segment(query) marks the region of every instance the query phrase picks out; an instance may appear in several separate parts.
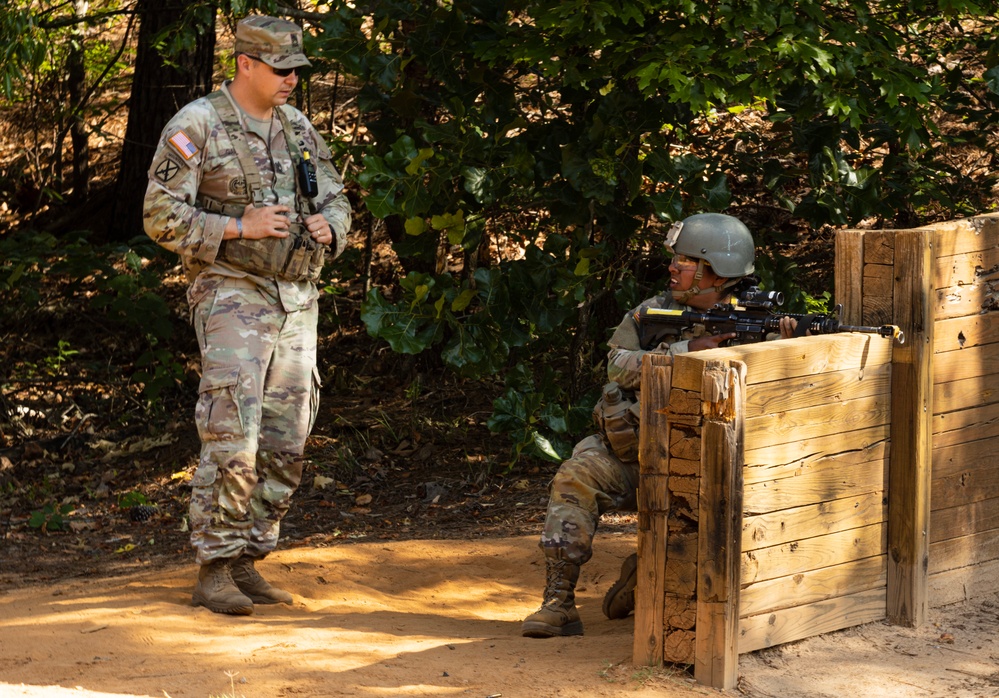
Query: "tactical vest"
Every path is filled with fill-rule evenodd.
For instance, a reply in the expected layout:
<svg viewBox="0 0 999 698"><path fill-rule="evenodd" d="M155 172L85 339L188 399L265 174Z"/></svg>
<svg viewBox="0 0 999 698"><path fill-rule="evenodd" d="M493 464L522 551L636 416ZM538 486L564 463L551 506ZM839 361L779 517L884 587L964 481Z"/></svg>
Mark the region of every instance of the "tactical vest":
<svg viewBox="0 0 999 698"><path fill-rule="evenodd" d="M231 239L222 242L217 258L247 272L292 281L318 281L325 259L326 246L313 240L305 226L293 220L289 228L289 234L286 238L269 237L255 240ZM222 201L199 195L197 205L207 211L240 218L246 205L263 206L262 178L254 160L235 109L223 91L214 91L207 98L219 117L234 148L246 182L245 194L232 196ZM302 157L295 131L280 104L276 109L293 162ZM295 176L296 212L299 216L309 214L310 202L302 193L301 184Z"/></svg>

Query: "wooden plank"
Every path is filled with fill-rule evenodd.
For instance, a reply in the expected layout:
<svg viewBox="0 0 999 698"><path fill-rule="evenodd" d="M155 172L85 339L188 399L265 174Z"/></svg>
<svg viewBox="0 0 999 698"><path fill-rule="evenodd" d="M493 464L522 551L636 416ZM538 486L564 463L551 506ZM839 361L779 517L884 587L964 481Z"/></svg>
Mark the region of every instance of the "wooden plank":
<svg viewBox="0 0 999 698"><path fill-rule="evenodd" d="M999 497L997 497L941 509L933 510L931 514L931 543L940 542L954 538L980 533L999 528Z"/></svg>
<svg viewBox="0 0 999 698"><path fill-rule="evenodd" d="M978 378L999 373L999 353L995 344L989 344L969 348L958 352L945 352L933 356L933 372L935 381L941 383L969 378ZM999 315L994 319L999 323Z"/></svg>
<svg viewBox="0 0 999 698"><path fill-rule="evenodd" d="M999 244L999 223L994 217L982 216L931 226L934 230L933 245L937 256L950 256L971 253L992 248Z"/></svg>
<svg viewBox="0 0 999 698"><path fill-rule="evenodd" d="M863 301L863 324L878 325L892 322L893 312L892 301L894 282L892 266L883 264L864 264L863 283L865 294Z"/></svg>
<svg viewBox="0 0 999 698"><path fill-rule="evenodd" d="M956 381L936 382L933 389L934 413L939 418L934 420L934 433L950 430L962 428L967 425L961 423L962 416L946 414L958 411L981 409L999 403L999 374L970 377ZM949 422L950 426L945 426L945 422Z"/></svg>
<svg viewBox="0 0 999 698"><path fill-rule="evenodd" d="M963 252L952 256L938 256L934 261L934 289L962 287L981 283L983 278L987 278L999 269L999 246L983 250Z"/></svg>
<svg viewBox="0 0 999 698"><path fill-rule="evenodd" d="M880 523L807 539L801 539L790 543L744 552L743 557L741 579L744 584L776 578L851 561L884 554L886 543L886 525Z"/></svg>
<svg viewBox="0 0 999 698"><path fill-rule="evenodd" d="M999 271L990 282L986 279L976 285L953 287L933 291L934 312L936 317L941 319L962 317L982 313L988 313L994 315L999 309L999 289L996 284L999 280Z"/></svg>
<svg viewBox="0 0 999 698"><path fill-rule="evenodd" d="M747 449L745 456L747 467L769 468L791 470L828 455L850 450L883 447L889 435L889 426L887 424L851 432L849 441L844 443L843 434L832 434L786 443L764 446L754 449ZM762 476L746 473L747 478L757 479Z"/></svg>
<svg viewBox="0 0 999 698"><path fill-rule="evenodd" d="M745 487L744 511L748 514L761 514L804 506L814 503L821 503L846 497L855 497L868 493L885 491L887 462L882 459L845 466L812 468L800 477L778 479ZM837 461L829 460L823 463L827 466L835 466ZM802 531L801 538L806 537Z"/></svg>
<svg viewBox="0 0 999 698"><path fill-rule="evenodd" d="M865 438L857 439L856 446L853 442L858 432L850 432L849 435L837 434L836 438L826 437L815 442L823 441L829 446L840 449L832 453L818 449L810 451L803 447L807 455L793 461L784 462L763 460L747 466L744 472L744 485L748 487L788 477L801 477L816 469L848 467L858 464L876 461L884 461L888 453L888 443L882 440L867 446ZM850 436L849 441L843 436ZM754 461L762 460L754 457Z"/></svg>
<svg viewBox="0 0 999 698"><path fill-rule="evenodd" d="M833 533L861 526L886 522L887 510L883 489L829 501L818 501L810 504L768 513L743 517L742 547L743 553L761 548L792 543L797 540ZM743 511L751 508L747 503Z"/></svg>
<svg viewBox="0 0 999 698"><path fill-rule="evenodd" d="M842 230L835 234L834 271L834 299L843 306L842 318L845 323L856 325L863 324L862 319L863 288L861 271L864 263L864 230Z"/></svg>
<svg viewBox="0 0 999 698"><path fill-rule="evenodd" d="M881 555L748 585L740 591L740 615L744 617L805 605L832 598L875 589L885 590L887 574L887 556Z"/></svg>
<svg viewBox="0 0 999 698"><path fill-rule="evenodd" d="M885 619L886 591L879 588L774 612L762 614L742 619L739 624L740 630L739 652L744 653L858 625Z"/></svg>
<svg viewBox="0 0 999 698"><path fill-rule="evenodd" d="M862 369L856 368L798 377L772 382L755 384L746 399L746 419L770 413L828 404L880 394L889 394L891 367L889 362Z"/></svg>
<svg viewBox="0 0 999 698"><path fill-rule="evenodd" d="M836 334L805 337L694 352L675 356L672 380L674 389L700 390L700 383L704 362L718 360L737 360L747 364L747 385L844 370L865 370L891 361L893 341L876 335L857 333L838 333Z"/></svg>
<svg viewBox="0 0 999 698"><path fill-rule="evenodd" d="M892 266L894 262L894 249L895 241L894 236L897 231L891 230L867 230L864 236L864 259L866 264L876 264ZM865 296L869 294L865 287Z"/></svg>
<svg viewBox="0 0 999 698"><path fill-rule="evenodd" d="M930 558L929 573L934 574L948 570L972 566L999 559L999 530L991 530L980 533L930 544Z"/></svg>
<svg viewBox="0 0 999 698"><path fill-rule="evenodd" d="M719 361L706 364L702 383L705 417L702 433L702 464L698 540L697 608L696 615L694 677L700 683L724 690L734 689L738 676L738 604L740 587L739 576L741 551L743 422L746 366L737 362Z"/></svg>
<svg viewBox="0 0 999 698"><path fill-rule="evenodd" d="M997 477L997 469L993 464L978 462L970 467L946 477L934 477L932 481L931 506L933 510L949 508L963 504L980 501L999 496L999 477Z"/></svg>
<svg viewBox="0 0 999 698"><path fill-rule="evenodd" d="M999 577L999 560L994 560L970 567L960 568L930 575L929 584L931 606L936 607L986 596L994 596L996 589L996 581Z"/></svg>
<svg viewBox="0 0 999 698"><path fill-rule="evenodd" d="M994 402L987 405L941 414L939 410L933 417L933 447L940 448L957 443L982 439L989 439L999 436L999 406Z"/></svg>
<svg viewBox="0 0 999 698"><path fill-rule="evenodd" d="M935 323L933 353L941 353L947 351L956 351L985 344L999 344L999 319L993 314L980 314L976 313L968 316L942 319L937 319Z"/></svg>
<svg viewBox="0 0 999 698"><path fill-rule="evenodd" d="M999 483L999 462L996 458L996 441L989 439L960 443L935 449L933 453L933 479L937 480L955 476L967 477L972 473L984 479L993 478Z"/></svg>
<svg viewBox="0 0 999 698"><path fill-rule="evenodd" d="M815 407L769 414L746 420L746 446L748 450L765 446L834 434L842 434L890 423L891 403L889 394L883 394Z"/></svg>
<svg viewBox="0 0 999 698"><path fill-rule="evenodd" d="M932 440L931 426L934 366L932 351L934 322L931 298L932 264L932 234L928 231L898 231L895 237L895 273L894 318L905 334L906 343L895 347L893 358L892 405L888 538L889 557L887 618L895 624L917 626L925 622L927 606L927 569L929 550L930 494Z"/></svg>
<svg viewBox="0 0 999 698"><path fill-rule="evenodd" d="M666 551L668 536L666 516L649 512L668 512L667 483L669 462L668 426L665 412L671 391L672 360L668 355L648 354L643 357L641 383L642 392L639 442L639 513L646 513L647 531L641 531L638 540L638 562L635 595L635 630L633 638L633 660L636 664L657 665L662 663L664 638L663 617L666 571Z"/></svg>

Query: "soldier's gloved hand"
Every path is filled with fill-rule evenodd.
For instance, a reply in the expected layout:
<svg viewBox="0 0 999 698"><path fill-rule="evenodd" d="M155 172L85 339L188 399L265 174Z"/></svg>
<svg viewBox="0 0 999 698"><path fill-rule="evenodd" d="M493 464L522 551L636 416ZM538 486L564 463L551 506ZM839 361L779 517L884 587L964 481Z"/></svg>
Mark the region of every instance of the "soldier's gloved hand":
<svg viewBox="0 0 999 698"><path fill-rule="evenodd" d="M304 223L314 241L324 245L330 245L333 240L333 234L329 223L325 217L321 214L313 214L305 218Z"/></svg>
<svg viewBox="0 0 999 698"><path fill-rule="evenodd" d="M246 206L241 217L243 238L252 240L269 237L286 238L289 234L289 227L290 221L288 216L291 210L287 205L276 205L255 207L251 204Z"/></svg>

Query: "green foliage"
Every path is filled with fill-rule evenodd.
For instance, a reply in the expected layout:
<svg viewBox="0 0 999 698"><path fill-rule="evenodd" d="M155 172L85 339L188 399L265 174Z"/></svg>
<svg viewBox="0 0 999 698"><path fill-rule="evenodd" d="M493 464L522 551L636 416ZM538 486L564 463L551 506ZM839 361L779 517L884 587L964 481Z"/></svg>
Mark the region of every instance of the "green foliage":
<svg viewBox="0 0 999 698"><path fill-rule="evenodd" d="M166 344L174 336L170 308L158 293L163 268L149 261L159 258L157 248L144 238L133 241L132 246L93 246L84 234L73 234L59 240L46 233L26 231L0 239L0 287L7 300L0 310L0 321L7 326L15 326L46 314L93 313L108 329L139 340L138 353L132 359L132 379L141 384L146 398L152 403L167 389L176 386L183 374L183 368ZM44 359L39 369L52 376L65 369L68 362L80 353L69 339L59 339L53 355ZM64 297L58 305L43 296L43 289L59 288Z"/></svg>
<svg viewBox="0 0 999 698"><path fill-rule="evenodd" d="M41 509L33 511L28 522L29 526L44 531L59 531L64 530L68 523L66 518L73 511L74 507L69 504L63 504L47 503Z"/></svg>
<svg viewBox="0 0 999 698"><path fill-rule="evenodd" d="M885 221L943 212L950 216L984 208L993 179L963 175L944 154L952 143L983 143L991 133L999 78L992 65L992 7L960 2L941 5L825 1L729 4L630 0L617 3L573 0L557 3L392 0L374 5L334 5L317 22L319 51L361 81L358 102L373 140L357 152L366 209L396 231L394 246L408 272L398 288L371 290L362 311L367 330L401 353L437 351L445 364L465 376L529 372L534 381L514 381L497 403L491 426L515 434L521 454L560 455L558 402L537 387L587 373L571 352L582 343L597 347L605 335L595 310L608 292L630 303L650 293L656 281L634 276L662 225L695 212L768 206L816 226L843 226L874 218ZM793 263L775 254L761 265L768 287L783 291L790 312L824 304L800 288ZM509 244L487 267L468 265L499 232ZM976 127L943 132L937 125L941 114ZM778 231L756 229L761 243Z"/></svg>

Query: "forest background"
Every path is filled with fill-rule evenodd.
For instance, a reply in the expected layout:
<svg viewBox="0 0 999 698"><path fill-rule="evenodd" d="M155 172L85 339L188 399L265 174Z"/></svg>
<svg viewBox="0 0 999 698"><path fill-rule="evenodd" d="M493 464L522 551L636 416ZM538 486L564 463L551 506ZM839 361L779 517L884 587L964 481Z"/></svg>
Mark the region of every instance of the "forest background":
<svg viewBox="0 0 999 698"><path fill-rule="evenodd" d="M153 541L121 533L122 527L155 516L175 535L159 537L164 555L182 550L187 483L198 458L191 414L198 383L198 358L177 261L142 235L141 204L150 157L166 119L232 72L231 37L238 18L257 11L302 23L313 67L301 81L295 102L327 136L356 213L350 248L324 271L320 342L325 408L307 449L311 461L295 523L298 537L351 535L460 535L466 528L535 531L545 502L544 483L591 423L590 411L603 381L606 338L628 308L664 288L669 278L661 240L670 223L699 211L723 211L746 221L758 241L761 283L785 294L787 311L831 310L833 233L838 227L905 228L995 210L999 43L995 3L828 0L705 2L673 0L376 0L355 3L179 0L11 0L0 15L0 527L7 568L56 574L37 553L39 537L53 536L106 568Z"/></svg>

